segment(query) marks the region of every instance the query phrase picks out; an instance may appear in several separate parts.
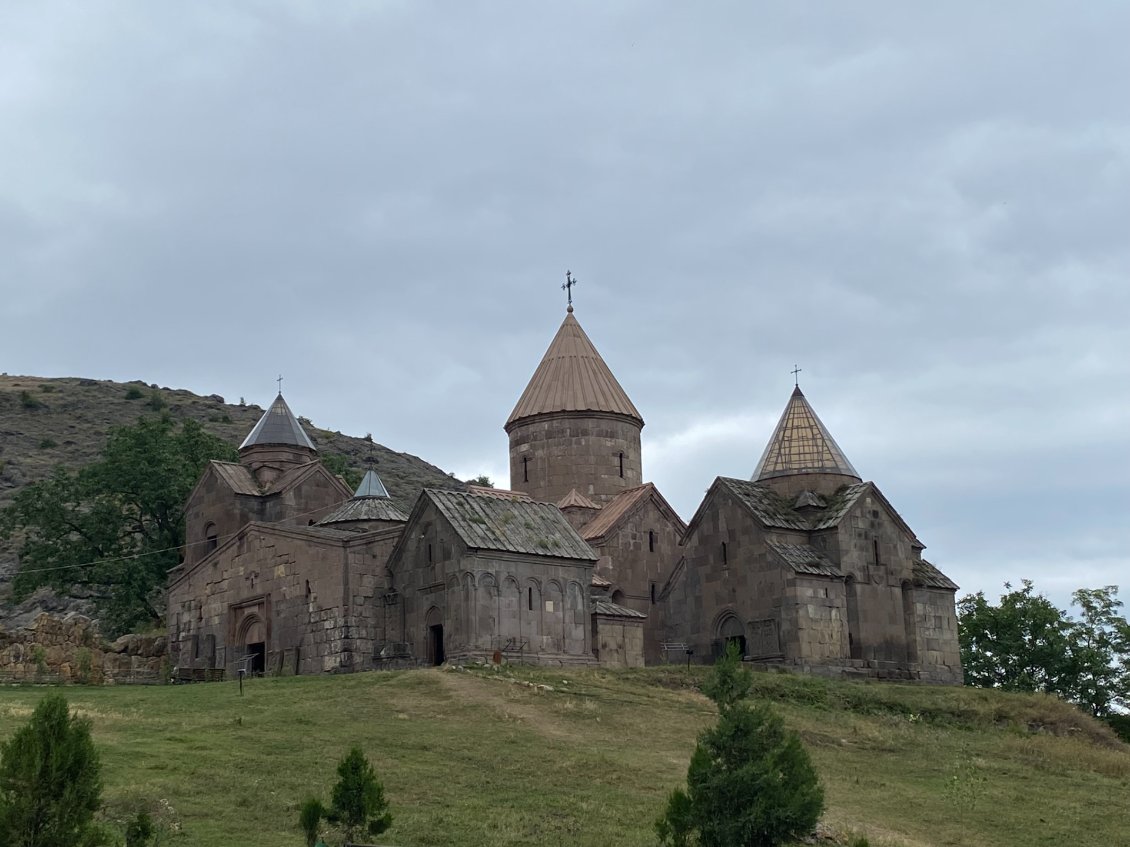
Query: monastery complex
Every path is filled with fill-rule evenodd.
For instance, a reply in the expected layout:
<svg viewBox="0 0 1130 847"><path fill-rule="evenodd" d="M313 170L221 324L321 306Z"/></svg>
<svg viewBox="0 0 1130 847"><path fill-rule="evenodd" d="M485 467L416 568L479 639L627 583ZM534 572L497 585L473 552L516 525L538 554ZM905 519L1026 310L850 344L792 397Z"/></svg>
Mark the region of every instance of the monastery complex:
<svg viewBox="0 0 1130 847"><path fill-rule="evenodd" d="M571 308L504 426L509 438L510 489L421 490L409 515L397 509L372 466L355 492L322 465L314 444L280 394L240 447L238 463L212 461L187 500L185 558L169 575L168 628L172 662L180 668L291 674L352 671L473 661L630 667L666 662L710 662L731 642L749 661L813 673L958 684L961 680L954 583L922 557L924 546L873 482L863 481L797 386L750 479L716 478L689 523L684 523L654 484L643 481L641 441L643 418L577 321Z"/></svg>

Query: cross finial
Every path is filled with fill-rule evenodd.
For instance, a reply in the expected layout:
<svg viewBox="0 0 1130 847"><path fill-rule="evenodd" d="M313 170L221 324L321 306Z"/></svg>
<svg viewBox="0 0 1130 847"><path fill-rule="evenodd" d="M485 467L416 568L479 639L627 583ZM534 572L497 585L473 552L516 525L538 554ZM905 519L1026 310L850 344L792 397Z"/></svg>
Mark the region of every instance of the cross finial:
<svg viewBox="0 0 1130 847"><path fill-rule="evenodd" d="M799 387L799 383L798 374L803 371L798 365L794 364L794 368L791 372L794 376L794 382L796 387Z"/></svg>
<svg viewBox="0 0 1130 847"><path fill-rule="evenodd" d="M283 377L281 374L277 377L278 389L279 394L281 394L281 386L283 381Z"/></svg>
<svg viewBox="0 0 1130 847"><path fill-rule="evenodd" d="M572 298L572 287L579 283L577 280L571 276L571 271L567 270L566 275L566 283L562 284L562 289L567 292L568 303L567 310L569 313L573 313Z"/></svg>

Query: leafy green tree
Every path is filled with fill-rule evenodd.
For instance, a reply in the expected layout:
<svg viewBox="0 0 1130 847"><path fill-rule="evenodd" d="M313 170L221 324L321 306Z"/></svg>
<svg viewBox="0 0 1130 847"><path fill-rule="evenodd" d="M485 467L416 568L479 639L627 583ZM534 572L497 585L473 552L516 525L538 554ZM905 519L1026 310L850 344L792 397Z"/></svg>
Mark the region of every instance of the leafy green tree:
<svg viewBox="0 0 1130 847"><path fill-rule="evenodd" d="M1007 586L996 607L979 593L965 597L958 603L959 632L966 683L974 686L1053 693L1086 709L1096 717L1107 717L1120 707L1130 706L1130 626L1119 612L1123 604L1117 598L1117 586L1074 591L1073 603L1082 611L1078 621L1034 591L1032 582L1024 579L1021 590Z"/></svg>
<svg viewBox="0 0 1130 847"><path fill-rule="evenodd" d="M309 797L301 806L299 812L299 825L305 835L306 847L315 847L318 840L321 821L326 814L326 810L321 801L314 797Z"/></svg>
<svg viewBox="0 0 1130 847"><path fill-rule="evenodd" d="M795 732L786 730L782 719L767 704L744 701L753 684L749 670L742 668L736 647L731 645L702 689L719 706L719 723L701 734L689 766L686 790L677 789L669 796L665 815L656 822L656 831L662 844L679 847L700 843L704 847L772 847L811 833L823 809L823 791L808 755Z"/></svg>
<svg viewBox="0 0 1130 847"><path fill-rule="evenodd" d="M1013 589L1002 595L998 605L991 604L981 592L963 597L958 604L960 646L966 684L979 687L992 687L1018 691L1067 692L1073 687L1076 672L1071 655L1072 625L1069 617L1042 595L1034 593L1032 581L1024 580L1020 589Z"/></svg>
<svg viewBox="0 0 1130 847"><path fill-rule="evenodd" d="M473 485L488 488L494 488L494 482L487 474L481 474L465 482L469 485Z"/></svg>
<svg viewBox="0 0 1130 847"><path fill-rule="evenodd" d="M374 770L359 748L353 747L339 764L337 770L339 779L332 791L328 820L344 829L347 842L351 842L361 832L378 836L391 826L392 819L383 791L383 787L377 778Z"/></svg>
<svg viewBox="0 0 1130 847"><path fill-rule="evenodd" d="M1076 671L1075 688L1072 699L1098 717L1110 716L1116 708L1130 708L1130 626L1124 616L1117 612L1124 605L1117 597L1118 586L1106 586L1098 589L1081 589L1073 592L1073 604L1081 609L1081 617L1072 630L1073 657Z"/></svg>
<svg viewBox="0 0 1130 847"><path fill-rule="evenodd" d="M101 783L99 758L90 735L90 720L70 715L66 700L60 694L50 694L39 703L27 724L0 746L0 843L8 847L94 847L105 843L105 834L94 822L94 816L101 804Z"/></svg>
<svg viewBox="0 0 1130 847"><path fill-rule="evenodd" d="M341 454L327 453L321 456L322 464L332 473L342 477L350 488L356 489L360 484L364 475L358 470L349 465L349 458Z"/></svg>
<svg viewBox="0 0 1130 847"><path fill-rule="evenodd" d="M98 603L105 628L111 635L161 620L166 571L178 563L184 539L183 503L210 459L237 459L237 451L190 420L178 427L167 415L113 430L98 460L76 471L58 468L50 478L24 487L0 514L0 537L19 539L20 567L13 584L17 599L46 584L63 593L79 589Z"/></svg>

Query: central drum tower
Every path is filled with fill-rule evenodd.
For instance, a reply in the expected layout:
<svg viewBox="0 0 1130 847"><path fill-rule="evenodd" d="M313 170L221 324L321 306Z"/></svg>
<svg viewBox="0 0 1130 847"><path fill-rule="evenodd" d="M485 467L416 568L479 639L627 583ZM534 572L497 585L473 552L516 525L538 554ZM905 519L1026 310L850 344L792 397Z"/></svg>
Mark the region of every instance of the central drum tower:
<svg viewBox="0 0 1130 847"><path fill-rule="evenodd" d="M641 430L645 422L574 316L571 304L563 322L505 425L510 441L510 487L540 501L557 503L574 490L603 506L623 490L642 485Z"/></svg>

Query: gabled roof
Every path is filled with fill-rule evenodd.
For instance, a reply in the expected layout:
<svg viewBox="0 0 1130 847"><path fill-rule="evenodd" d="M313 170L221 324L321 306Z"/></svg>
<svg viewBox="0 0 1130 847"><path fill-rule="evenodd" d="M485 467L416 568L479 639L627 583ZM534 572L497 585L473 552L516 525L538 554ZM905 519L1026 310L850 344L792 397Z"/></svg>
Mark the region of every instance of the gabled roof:
<svg viewBox="0 0 1130 847"><path fill-rule="evenodd" d="M797 573L812 575L839 577L843 574L838 567L818 550L809 545L788 544L767 540L767 545L781 560L785 564Z"/></svg>
<svg viewBox="0 0 1130 847"><path fill-rule="evenodd" d="M315 451L315 447L294 415L280 392L272 404L263 415L251 432L240 446L240 450L255 446L266 445L283 445L300 447Z"/></svg>
<svg viewBox="0 0 1130 847"><path fill-rule="evenodd" d="M337 477L331 474L319 461L313 460L289 469L271 482L268 486L260 488L250 470L242 464L215 460L211 460L187 499L186 503L191 501L210 472L214 474L236 494L249 496L264 497L282 493L294 487L311 475L320 471L333 479L338 487L348 491Z"/></svg>
<svg viewBox="0 0 1130 847"><path fill-rule="evenodd" d="M222 481L232 489L234 493L256 496L262 494L254 477L248 468L239 463L225 462L217 460L211 460L208 465Z"/></svg>
<svg viewBox="0 0 1130 847"><path fill-rule="evenodd" d="M595 562L598 557L569 523L563 514L554 504L464 492L425 489L422 496L433 503L468 547L472 548L560 558L576 559ZM419 500L412 517L419 511Z"/></svg>
<svg viewBox="0 0 1130 847"><path fill-rule="evenodd" d="M947 577L935 566L925 560L917 560L913 566L913 581L915 585L921 587L938 588L956 591L960 587Z"/></svg>
<svg viewBox="0 0 1130 847"><path fill-rule="evenodd" d="M794 391L762 456L751 478L756 481L781 476L805 473L839 474L860 479L859 475L807 401L798 386Z"/></svg>
<svg viewBox="0 0 1130 847"><path fill-rule="evenodd" d="M587 542L600 539L607 535L640 506L649 500L653 501L657 507L676 527L677 532L681 535L686 529L686 525L674 510L661 495L653 483L645 483L639 486L621 491L615 498L605 505L600 513L582 529L582 536Z"/></svg>
<svg viewBox="0 0 1130 847"><path fill-rule="evenodd" d="M723 477L719 477L715 483L726 489L756 517L765 527L802 530L810 529L809 520L793 508L791 504L768 486L749 481Z"/></svg>
<svg viewBox="0 0 1130 847"><path fill-rule="evenodd" d="M566 317L506 423L507 431L516 421L537 415L562 412L602 412L628 416L643 425L642 417L571 312Z"/></svg>
<svg viewBox="0 0 1130 847"><path fill-rule="evenodd" d="M592 614L601 616L626 618L633 619L646 619L648 614L613 603L605 598L592 598Z"/></svg>
<svg viewBox="0 0 1130 847"><path fill-rule="evenodd" d="M573 488L569 493L556 504L559 509L563 509L571 507L595 510L600 510L602 507Z"/></svg>

